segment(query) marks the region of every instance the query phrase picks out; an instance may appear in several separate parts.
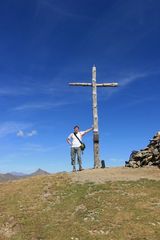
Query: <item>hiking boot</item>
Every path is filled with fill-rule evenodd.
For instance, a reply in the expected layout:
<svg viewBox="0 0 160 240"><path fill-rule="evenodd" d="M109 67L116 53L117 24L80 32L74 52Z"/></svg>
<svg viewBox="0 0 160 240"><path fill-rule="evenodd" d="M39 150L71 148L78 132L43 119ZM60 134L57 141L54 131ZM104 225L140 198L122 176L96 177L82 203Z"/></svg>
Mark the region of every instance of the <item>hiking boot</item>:
<svg viewBox="0 0 160 240"><path fill-rule="evenodd" d="M73 170L71 171L76 172L76 168L77 167L73 166Z"/></svg>
<svg viewBox="0 0 160 240"><path fill-rule="evenodd" d="M83 171L84 170L81 165L79 168L79 171Z"/></svg>

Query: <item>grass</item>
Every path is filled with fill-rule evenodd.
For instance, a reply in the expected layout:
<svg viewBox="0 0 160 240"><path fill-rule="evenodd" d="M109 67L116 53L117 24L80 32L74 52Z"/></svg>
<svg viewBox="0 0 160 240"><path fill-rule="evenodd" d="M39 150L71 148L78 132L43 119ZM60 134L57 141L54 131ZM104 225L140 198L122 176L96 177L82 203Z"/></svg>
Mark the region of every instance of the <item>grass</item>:
<svg viewBox="0 0 160 240"><path fill-rule="evenodd" d="M57 175L33 177L29 179L0 184L0 240L66 240L94 240L98 239L117 240L160 240L160 181L142 180L135 182L107 182L103 184L86 183L84 184L72 183L67 174L57 174Z"/></svg>

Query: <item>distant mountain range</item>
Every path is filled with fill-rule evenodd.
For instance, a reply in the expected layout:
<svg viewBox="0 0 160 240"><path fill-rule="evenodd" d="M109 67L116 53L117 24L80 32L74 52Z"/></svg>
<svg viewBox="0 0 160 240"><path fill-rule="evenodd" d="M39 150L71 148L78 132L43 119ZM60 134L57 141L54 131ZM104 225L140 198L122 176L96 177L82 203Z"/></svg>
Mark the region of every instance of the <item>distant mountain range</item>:
<svg viewBox="0 0 160 240"><path fill-rule="evenodd" d="M25 176L29 174L25 174L20 172L10 172L9 174L13 175L14 176Z"/></svg>
<svg viewBox="0 0 160 240"><path fill-rule="evenodd" d="M30 174L26 174L19 172L14 172L6 173L4 174L0 173L0 182L2 182L16 180L24 178L26 178L39 175L47 175L51 174L47 172L39 168L40 169L38 169L34 172Z"/></svg>
<svg viewBox="0 0 160 240"><path fill-rule="evenodd" d="M0 182L8 181L11 180L15 180L19 178L19 177L13 175L9 173L5 173L7 174L0 174Z"/></svg>

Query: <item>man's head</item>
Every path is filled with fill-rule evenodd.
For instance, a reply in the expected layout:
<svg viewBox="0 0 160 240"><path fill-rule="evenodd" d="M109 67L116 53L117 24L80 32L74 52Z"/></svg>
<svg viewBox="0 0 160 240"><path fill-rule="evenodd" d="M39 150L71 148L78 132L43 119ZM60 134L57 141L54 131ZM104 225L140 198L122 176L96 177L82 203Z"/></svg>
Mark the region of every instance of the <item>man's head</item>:
<svg viewBox="0 0 160 240"><path fill-rule="evenodd" d="M79 132L79 126L77 124L74 128L74 132L77 133Z"/></svg>

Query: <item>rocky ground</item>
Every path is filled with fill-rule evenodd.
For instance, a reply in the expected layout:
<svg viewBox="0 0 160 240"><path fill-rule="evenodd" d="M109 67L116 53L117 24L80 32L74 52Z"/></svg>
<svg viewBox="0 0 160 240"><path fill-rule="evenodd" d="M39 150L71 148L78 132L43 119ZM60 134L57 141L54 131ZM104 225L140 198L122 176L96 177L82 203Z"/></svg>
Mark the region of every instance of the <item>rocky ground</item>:
<svg viewBox="0 0 160 240"><path fill-rule="evenodd" d="M156 167L152 167L138 168L135 169L131 168L119 167L114 167L116 168L95 169L88 169L83 171L69 174L74 182L82 182L80 183L89 182L100 183L104 183L107 181L136 181L141 179L160 180L160 169Z"/></svg>

